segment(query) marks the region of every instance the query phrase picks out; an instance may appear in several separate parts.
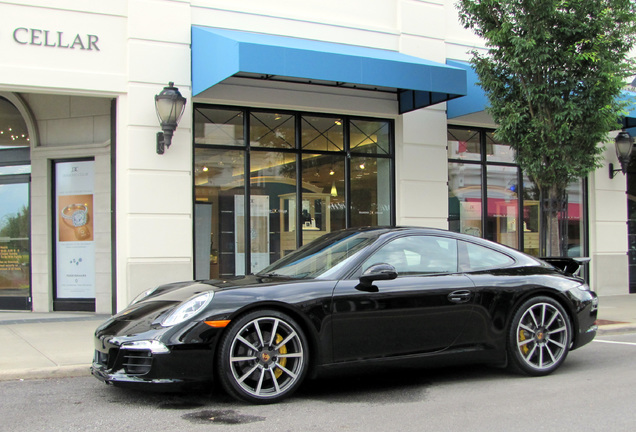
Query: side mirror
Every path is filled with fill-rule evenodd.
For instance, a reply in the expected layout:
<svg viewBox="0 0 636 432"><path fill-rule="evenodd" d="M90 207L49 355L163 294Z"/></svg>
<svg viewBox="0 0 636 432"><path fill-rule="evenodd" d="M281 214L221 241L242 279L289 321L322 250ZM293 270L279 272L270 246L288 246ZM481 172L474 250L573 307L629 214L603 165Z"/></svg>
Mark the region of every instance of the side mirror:
<svg viewBox="0 0 636 432"><path fill-rule="evenodd" d="M377 280L389 280L396 279L398 275L396 269L392 265L385 263L381 263L379 264L375 264L366 269L359 279L360 283L355 288L359 290L371 292L377 292L378 288L372 283Z"/></svg>

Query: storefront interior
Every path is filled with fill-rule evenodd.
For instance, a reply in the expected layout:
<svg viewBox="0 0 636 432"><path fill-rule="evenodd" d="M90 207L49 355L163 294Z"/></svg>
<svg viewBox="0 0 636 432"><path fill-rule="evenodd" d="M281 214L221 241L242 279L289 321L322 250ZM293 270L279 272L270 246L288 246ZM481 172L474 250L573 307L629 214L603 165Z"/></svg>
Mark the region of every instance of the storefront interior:
<svg viewBox="0 0 636 432"><path fill-rule="evenodd" d="M244 108L196 105L194 114L195 278L224 277L257 272L291 251L328 232L348 227L375 225L390 225L394 223L393 181L393 121L384 119L355 118L347 116L261 110ZM250 172L247 183L245 172Z"/></svg>

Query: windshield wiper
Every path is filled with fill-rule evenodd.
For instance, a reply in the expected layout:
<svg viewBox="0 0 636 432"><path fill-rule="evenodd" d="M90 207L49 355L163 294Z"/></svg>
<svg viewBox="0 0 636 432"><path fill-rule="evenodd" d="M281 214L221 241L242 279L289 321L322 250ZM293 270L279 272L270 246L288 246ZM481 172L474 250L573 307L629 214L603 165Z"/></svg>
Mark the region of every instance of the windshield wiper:
<svg viewBox="0 0 636 432"><path fill-rule="evenodd" d="M265 273L258 273L255 275L259 277L272 278L279 278L292 279L297 277L295 276L294 276L279 274L275 272L269 272Z"/></svg>

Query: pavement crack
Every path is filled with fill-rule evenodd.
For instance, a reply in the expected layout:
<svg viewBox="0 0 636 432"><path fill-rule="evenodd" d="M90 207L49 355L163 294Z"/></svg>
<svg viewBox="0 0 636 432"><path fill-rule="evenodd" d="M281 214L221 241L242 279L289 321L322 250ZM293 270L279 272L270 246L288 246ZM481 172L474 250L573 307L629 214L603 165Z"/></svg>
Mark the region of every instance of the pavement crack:
<svg viewBox="0 0 636 432"><path fill-rule="evenodd" d="M60 366L60 364L59 364L51 358L45 353L43 352L34 345L22 334L18 331L17 331L11 326L7 326L8 330L23 341L25 343L36 351L55 366Z"/></svg>

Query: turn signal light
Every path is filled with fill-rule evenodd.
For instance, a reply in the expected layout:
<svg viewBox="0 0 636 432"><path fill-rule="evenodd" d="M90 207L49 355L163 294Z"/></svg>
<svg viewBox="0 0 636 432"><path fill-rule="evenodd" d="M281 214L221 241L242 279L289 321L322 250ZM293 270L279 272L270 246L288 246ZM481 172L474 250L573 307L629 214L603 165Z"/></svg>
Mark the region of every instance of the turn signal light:
<svg viewBox="0 0 636 432"><path fill-rule="evenodd" d="M206 324L214 328L223 328L227 326L230 322L230 320L216 320L214 321L205 321L205 325Z"/></svg>

